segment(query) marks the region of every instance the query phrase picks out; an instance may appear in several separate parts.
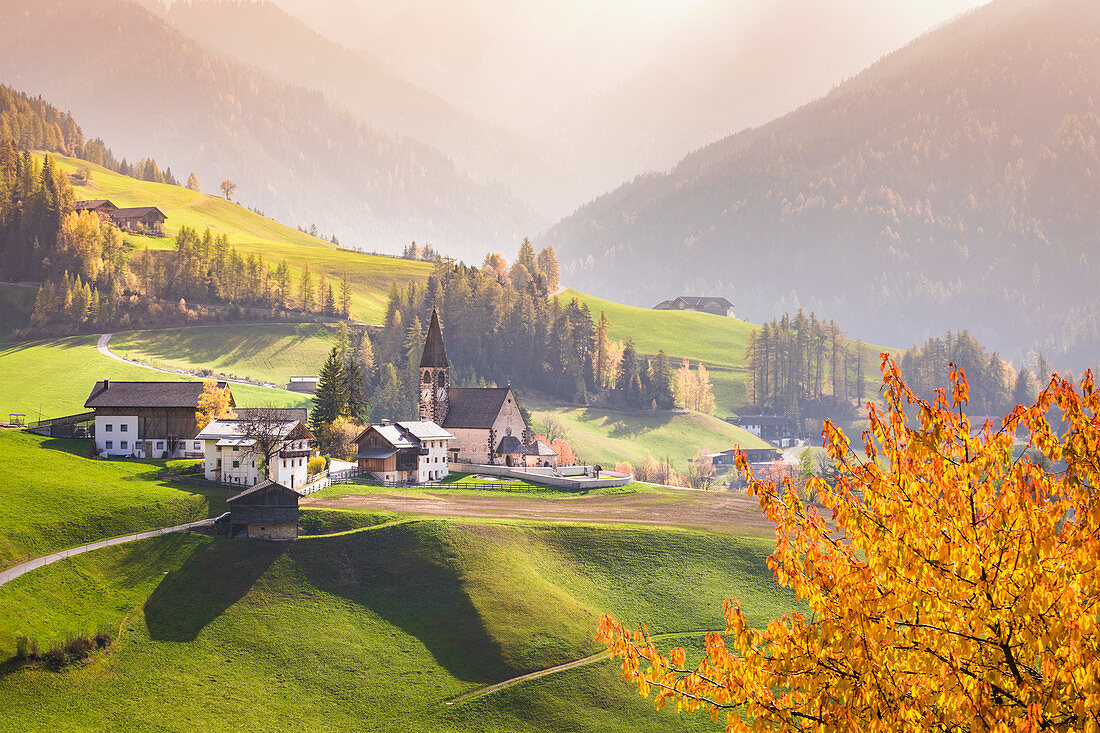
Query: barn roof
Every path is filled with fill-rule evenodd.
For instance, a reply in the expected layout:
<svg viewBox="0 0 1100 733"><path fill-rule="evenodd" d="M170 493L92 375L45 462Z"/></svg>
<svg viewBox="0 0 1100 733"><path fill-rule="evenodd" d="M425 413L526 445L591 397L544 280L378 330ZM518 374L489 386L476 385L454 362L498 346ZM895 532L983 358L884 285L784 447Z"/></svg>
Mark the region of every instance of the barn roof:
<svg viewBox="0 0 1100 733"><path fill-rule="evenodd" d="M73 206L74 211L93 210L103 207L109 207L112 209L118 209L110 200L104 199L95 199L93 200L86 200L74 201Z"/></svg>
<svg viewBox="0 0 1100 733"><path fill-rule="evenodd" d="M419 367L445 367L449 366L447 358L437 312L434 307L432 313L423 352Z"/></svg>
<svg viewBox="0 0 1100 733"><path fill-rule="evenodd" d="M451 388L449 398L449 409L442 425L443 429L464 428L491 428L502 410L506 400L511 397L511 389L507 387L501 388Z"/></svg>
<svg viewBox="0 0 1100 733"><path fill-rule="evenodd" d="M188 408L195 409L202 394L204 383L200 381L161 382L157 381L139 382L127 382L107 380L97 381L85 403L85 408L116 407L136 408L149 407L174 408ZM227 382L217 382L218 388L229 389ZM234 404L230 391L230 405Z"/></svg>
<svg viewBox="0 0 1100 733"><path fill-rule="evenodd" d="M146 207L140 207L118 208L113 212L113 216L117 218L127 219L134 218L142 218L154 212L160 219L164 220L168 217L155 206L148 206Z"/></svg>
<svg viewBox="0 0 1100 733"><path fill-rule="evenodd" d="M265 480L225 500L229 504L249 496L257 493L271 490L272 491L284 492L295 497L300 497L300 494L292 489L270 480Z"/></svg>

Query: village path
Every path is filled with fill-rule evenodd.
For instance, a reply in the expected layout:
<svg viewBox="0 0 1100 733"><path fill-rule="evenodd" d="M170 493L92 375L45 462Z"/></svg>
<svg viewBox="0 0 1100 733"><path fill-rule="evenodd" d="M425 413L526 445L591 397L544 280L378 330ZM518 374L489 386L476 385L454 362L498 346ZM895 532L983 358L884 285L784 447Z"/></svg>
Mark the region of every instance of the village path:
<svg viewBox="0 0 1100 733"><path fill-rule="evenodd" d="M36 558L0 572L0 586L30 571L79 554L109 546L145 539L165 534L183 531L198 527L214 524L215 518L210 518L172 527L157 529L103 540L72 548Z"/></svg>
<svg viewBox="0 0 1100 733"><path fill-rule="evenodd" d="M114 333L105 333L100 335L97 344L97 351L107 357L128 364L163 373L194 376L185 370L162 368L149 365L119 355L110 350L109 343ZM237 384L276 389L274 386L220 376L216 376L216 380Z"/></svg>

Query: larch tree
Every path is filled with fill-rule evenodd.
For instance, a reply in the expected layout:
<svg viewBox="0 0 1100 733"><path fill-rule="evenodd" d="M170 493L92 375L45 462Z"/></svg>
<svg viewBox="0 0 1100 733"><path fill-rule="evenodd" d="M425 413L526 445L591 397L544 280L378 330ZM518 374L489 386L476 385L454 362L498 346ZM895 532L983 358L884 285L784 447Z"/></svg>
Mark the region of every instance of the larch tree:
<svg viewBox="0 0 1100 733"><path fill-rule="evenodd" d="M204 428L213 420L219 418L228 418L232 419L235 415L230 404L230 391L226 388L220 387L215 380L208 379L203 381L203 390L199 398L195 415L196 422L200 429Z"/></svg>
<svg viewBox="0 0 1100 733"><path fill-rule="evenodd" d="M952 364L950 396L942 389L928 402L907 388L893 359L882 354L885 412L870 403L861 461L837 426L825 422L826 451L837 470L835 485L810 476L808 482L830 515L828 519L801 503L789 477L776 484L755 479L743 454L736 459L763 511L776 525L777 548L768 561L779 584L791 589L810 614L791 613L758 630L751 628L737 601L725 602L725 632L706 635L706 656L695 669L689 668L682 647L660 654L642 624L635 630L605 614L598 632L640 694L655 694L657 707L673 704L683 711L707 710L730 731L769 730L867 731L928 730L1055 731L1100 730L1100 574L1100 396L1088 372L1079 387L1055 377L1033 405L1016 407L1000 424L973 425L965 413L970 391L964 374ZM1012 447L1017 428L1027 431L1028 446L1053 462L1047 469ZM1047 418L1053 407L1066 426L1059 436Z"/></svg>
<svg viewBox="0 0 1100 733"><path fill-rule="evenodd" d="M232 180L227 178L222 181L219 185L219 189L222 193L224 198L230 201L237 188L237 185Z"/></svg>
<svg viewBox="0 0 1100 733"><path fill-rule="evenodd" d="M193 191L197 192L201 192L200 184L196 174L192 171L189 175L186 184L186 188Z"/></svg>
<svg viewBox="0 0 1100 733"><path fill-rule="evenodd" d="M310 267L308 260L303 265L299 286L299 306L301 310L308 312L312 311L315 305L315 297L314 284Z"/></svg>

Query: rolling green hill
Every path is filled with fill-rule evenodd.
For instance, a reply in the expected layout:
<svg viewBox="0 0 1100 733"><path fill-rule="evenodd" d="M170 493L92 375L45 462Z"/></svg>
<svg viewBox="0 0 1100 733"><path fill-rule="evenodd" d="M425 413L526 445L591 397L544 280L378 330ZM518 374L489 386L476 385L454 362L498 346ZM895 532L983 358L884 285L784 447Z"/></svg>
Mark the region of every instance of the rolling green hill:
<svg viewBox="0 0 1100 733"><path fill-rule="evenodd" d="M306 324L266 324L242 326L208 326L172 329L133 331L114 334L110 343L113 352L146 364L171 369L208 369L219 375L242 377L285 385L290 376L316 374L334 343L334 327L329 324Z"/></svg>
<svg viewBox="0 0 1100 733"><path fill-rule="evenodd" d="M153 371L108 358L96 350L97 335L89 335L53 340L0 344L0 417L6 420L8 413L23 412L29 420L73 414L83 411L83 405L95 381L105 378L139 381L172 381L198 378ZM270 389L248 385L232 385L235 400L239 406L308 406L311 401L309 397L279 389Z"/></svg>
<svg viewBox="0 0 1100 733"><path fill-rule="evenodd" d="M704 729L706 718L678 719L674 712L655 712L606 662L527 683L450 707L445 701L494 682L584 656L599 649L592 640L600 612L647 620L653 633L699 632L721 625L721 600L736 595L756 625L793 607L793 598L775 586L765 563L771 542L672 530L485 522L402 521L342 535L283 543L165 538L65 561L17 579L0 590L0 644L11 649L15 633L36 637L43 647L74 628L123 627L117 646L99 662L59 674L39 670L10 672L0 680L0 707L35 713L0 718L0 730L101 729L222 730L228 725L266 730L355 730L450 731Z"/></svg>
<svg viewBox="0 0 1100 733"><path fill-rule="evenodd" d="M367 322L378 322L384 317L386 300L392 283L427 279L431 268L429 264L390 257L369 255L341 249L325 241L274 221L227 200L181 187L136 180L75 158L56 156L60 169L71 174L82 168L91 170L88 184L73 186L77 196L85 199L107 198L120 207L155 205L166 214L165 231L172 238L183 224L201 230L208 227L217 233L227 233L232 245L244 254L261 254L274 265L284 258L296 276L304 262L308 261L315 277L323 271L336 280L346 273L353 287L352 315ZM166 248L173 246L170 239L127 235L126 239L137 247Z"/></svg>
<svg viewBox="0 0 1100 733"><path fill-rule="evenodd" d="M225 510L226 490L165 483L157 479L157 473L166 464L162 461L98 461L79 455L87 449L88 441L65 441L5 430L0 432L0 483L4 488L5 511L0 512L0 568L52 552L110 537L194 521Z"/></svg>

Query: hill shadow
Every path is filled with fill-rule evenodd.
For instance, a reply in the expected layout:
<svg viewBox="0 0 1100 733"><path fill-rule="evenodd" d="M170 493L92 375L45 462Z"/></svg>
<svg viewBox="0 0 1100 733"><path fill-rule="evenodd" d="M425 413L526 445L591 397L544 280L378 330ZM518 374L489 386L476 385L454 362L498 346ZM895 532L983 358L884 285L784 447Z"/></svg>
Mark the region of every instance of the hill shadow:
<svg viewBox="0 0 1100 733"><path fill-rule="evenodd" d="M677 413L672 410L652 410L642 409L631 411L616 409L585 408L582 413L584 421L597 422L602 419L606 420L606 428L610 436L614 438L634 438L646 432L660 428L672 422Z"/></svg>
<svg viewBox="0 0 1100 733"><path fill-rule="evenodd" d="M287 549L288 544L248 541L220 541L199 550L192 554L181 568L166 575L147 600L144 607L146 624L151 638L160 641L193 641L208 624L245 596L255 583Z"/></svg>
<svg viewBox="0 0 1100 733"><path fill-rule="evenodd" d="M479 613L471 601L459 572L459 559L447 540L444 523L416 522L381 531L360 533L332 539L296 543L293 552L304 573L316 588L362 605L421 642L440 665L456 678L469 682L489 683L502 680L528 670L519 670L507 660L499 643L487 630Z"/></svg>

